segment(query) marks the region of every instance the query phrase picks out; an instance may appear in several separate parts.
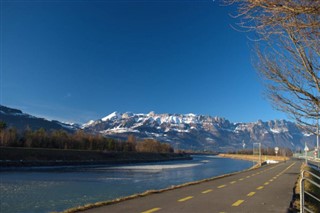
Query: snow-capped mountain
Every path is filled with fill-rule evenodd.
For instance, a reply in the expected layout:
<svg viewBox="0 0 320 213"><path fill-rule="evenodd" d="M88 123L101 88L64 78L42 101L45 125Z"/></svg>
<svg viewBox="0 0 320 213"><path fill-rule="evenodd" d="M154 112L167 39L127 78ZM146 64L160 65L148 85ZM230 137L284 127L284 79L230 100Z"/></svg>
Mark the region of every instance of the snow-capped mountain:
<svg viewBox="0 0 320 213"><path fill-rule="evenodd" d="M5 122L8 127L13 127L15 128L19 131L23 131L27 128L33 129L34 130L42 128L49 130L60 130L58 129L64 130L69 132L76 131L74 130L81 128L77 124L73 124L60 122L55 120L51 121L43 118L40 118L24 113L20 110L7 107L0 105L0 121L1 121Z"/></svg>
<svg viewBox="0 0 320 213"><path fill-rule="evenodd" d="M314 137L298 128L295 123L283 120L277 120L265 122L260 120L253 123L232 123L224 118L190 114L157 114L153 112L146 114L122 113L114 112L109 115L101 119L95 121L91 121L81 126L84 130L89 132L100 133L106 136L115 138L126 139L131 133L138 138L154 138L158 140L171 143L175 148L184 149L213 150L231 150L237 148L241 148L244 142L248 147L252 147L252 143L260 142L266 147L276 147L274 146L287 147L293 149L303 148L305 140L312 145L315 141Z"/></svg>
<svg viewBox="0 0 320 213"><path fill-rule="evenodd" d="M82 125L65 123L57 121L52 121L27 114L18 109L14 109L0 105L0 121L4 121L9 128L13 127L20 131L24 131L27 127L35 130L41 128L48 130L56 130L60 129L71 132L81 129L89 133L102 134L107 137L117 138L126 140L129 135L135 135L138 139L149 138L153 138L159 141L171 143L174 148L181 149L227 151L242 148L244 142L247 148L251 147L254 142L261 142L264 147L287 147L293 150L298 149L303 149L305 140L311 148L315 143L315 136L305 132L298 128L295 123L283 120L277 120L265 122L260 120L256 122L248 123L233 123L226 119L218 117L207 116L191 114L157 114L153 112L146 114L122 113L114 112L98 120L92 120L87 123Z"/></svg>

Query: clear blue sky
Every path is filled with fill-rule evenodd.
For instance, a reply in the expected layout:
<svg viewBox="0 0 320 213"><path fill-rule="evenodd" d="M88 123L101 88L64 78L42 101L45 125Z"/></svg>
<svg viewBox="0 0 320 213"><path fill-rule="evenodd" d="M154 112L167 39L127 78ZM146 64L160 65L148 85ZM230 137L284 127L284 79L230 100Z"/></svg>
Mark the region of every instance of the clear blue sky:
<svg viewBox="0 0 320 213"><path fill-rule="evenodd" d="M250 52L250 43L245 34L236 31L230 26L237 22L228 15L235 12L235 8L222 6L220 2L209 0L198 1L176 0L129 0L125 1L119 0L79 1L65 0L35 1L31 0L13 1L1 1L2 44L1 53L1 104L17 108L34 115L71 122L86 122L91 119L98 119L114 111L124 112L145 113L152 111L159 113L191 113L224 117L234 122L264 120L287 118L284 114L273 110L271 105L263 97L263 86L252 66Z"/></svg>

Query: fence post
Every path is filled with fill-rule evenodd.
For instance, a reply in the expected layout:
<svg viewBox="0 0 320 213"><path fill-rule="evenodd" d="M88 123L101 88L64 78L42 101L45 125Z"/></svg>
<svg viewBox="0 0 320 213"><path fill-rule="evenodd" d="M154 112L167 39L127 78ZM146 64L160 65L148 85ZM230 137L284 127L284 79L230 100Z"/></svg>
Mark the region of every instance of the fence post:
<svg viewBox="0 0 320 213"><path fill-rule="evenodd" d="M300 182L300 213L304 213L304 170L302 170L301 172L300 179L301 177Z"/></svg>

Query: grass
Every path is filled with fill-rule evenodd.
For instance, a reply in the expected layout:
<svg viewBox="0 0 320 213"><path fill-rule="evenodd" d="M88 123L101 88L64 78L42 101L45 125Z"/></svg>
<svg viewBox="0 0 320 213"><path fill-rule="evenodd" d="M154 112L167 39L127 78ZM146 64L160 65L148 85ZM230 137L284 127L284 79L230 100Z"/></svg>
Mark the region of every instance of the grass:
<svg viewBox="0 0 320 213"><path fill-rule="evenodd" d="M314 212L320 212L320 203L311 197L305 194L305 201L306 207ZM320 198L320 189L308 181L304 181L304 184L305 190L313 195L318 198ZM296 200L294 201L294 205L293 205L297 212L300 208L300 183L301 177L300 175L299 179L296 184L295 191L295 193L299 196L296 196ZM320 172L319 172L314 169L310 167L305 164L303 164L301 168L301 170L309 171L320 177ZM319 180L311 175L307 172L306 171L304 177L310 178L310 179L318 184L320 184L320 180Z"/></svg>
<svg viewBox="0 0 320 213"><path fill-rule="evenodd" d="M219 154L219 156L229 158L239 159L253 161L258 162L259 160L259 156L255 155L236 154ZM280 156L262 155L261 158L262 162L266 161L267 160L284 161L289 160L289 158L288 157Z"/></svg>

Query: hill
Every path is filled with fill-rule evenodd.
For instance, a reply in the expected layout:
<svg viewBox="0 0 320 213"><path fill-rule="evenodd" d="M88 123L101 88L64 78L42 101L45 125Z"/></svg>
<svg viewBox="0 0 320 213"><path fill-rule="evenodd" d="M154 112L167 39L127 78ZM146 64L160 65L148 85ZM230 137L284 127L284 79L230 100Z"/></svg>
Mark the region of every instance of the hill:
<svg viewBox="0 0 320 213"><path fill-rule="evenodd" d="M75 126L57 121L53 120L51 121L44 118L41 118L30 115L26 113L24 113L20 110L19 109L15 109L0 105L0 121L1 121L5 122L8 128L15 128L19 131L23 131L27 128L29 128L33 130L37 130L38 129L43 128L47 130L64 130L68 132L76 131L77 127L78 126Z"/></svg>

